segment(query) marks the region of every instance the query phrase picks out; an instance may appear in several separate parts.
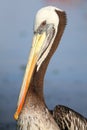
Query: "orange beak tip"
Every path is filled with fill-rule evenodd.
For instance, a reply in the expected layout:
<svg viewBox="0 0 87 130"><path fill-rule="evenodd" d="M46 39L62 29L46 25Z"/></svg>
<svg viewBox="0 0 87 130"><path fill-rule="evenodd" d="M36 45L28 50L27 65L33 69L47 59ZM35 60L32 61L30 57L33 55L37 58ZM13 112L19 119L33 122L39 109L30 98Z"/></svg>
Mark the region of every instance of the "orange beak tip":
<svg viewBox="0 0 87 130"><path fill-rule="evenodd" d="M18 114L19 113L15 112L14 117L15 120L18 120Z"/></svg>

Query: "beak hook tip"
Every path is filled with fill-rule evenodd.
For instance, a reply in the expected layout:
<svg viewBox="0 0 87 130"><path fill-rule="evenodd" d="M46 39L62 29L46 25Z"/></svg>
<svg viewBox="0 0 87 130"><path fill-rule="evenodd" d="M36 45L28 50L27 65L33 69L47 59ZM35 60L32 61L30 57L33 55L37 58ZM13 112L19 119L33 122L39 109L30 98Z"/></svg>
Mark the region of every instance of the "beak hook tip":
<svg viewBox="0 0 87 130"><path fill-rule="evenodd" d="M14 117L15 120L18 120L18 114L19 113L15 112Z"/></svg>

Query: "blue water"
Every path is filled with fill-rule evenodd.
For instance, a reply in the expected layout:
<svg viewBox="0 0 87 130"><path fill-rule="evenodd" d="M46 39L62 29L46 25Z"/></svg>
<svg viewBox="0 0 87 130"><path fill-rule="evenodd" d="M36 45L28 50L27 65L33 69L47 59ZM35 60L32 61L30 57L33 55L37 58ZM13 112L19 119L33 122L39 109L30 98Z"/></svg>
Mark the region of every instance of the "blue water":
<svg viewBox="0 0 87 130"><path fill-rule="evenodd" d="M12 124L16 123L15 122L13 118L13 115L15 111L17 100L18 95L22 81L24 72L25 65L26 65L32 40L33 32L34 17L38 9L44 6L50 5L54 5L66 11L67 15L67 23L65 31L60 43L59 47L51 60L45 77L45 81L44 86L45 84L44 93L46 102L49 108L53 108L56 104L61 104L66 105L74 109L82 114L87 117L87 1L85 0L81 1L70 1L70 3L69 3L65 0L66 2L55 0L55 2L52 2L52 0L38 0L35 4L35 1L31 1L27 0L25 1L21 0L17 1L17 0L13 1L9 0L8 1L4 0L0 2L0 128L2 128L2 130L6 129L10 129L11 125L12 125L12 126L11 130L15 128ZM7 123L6 128L5 127L5 123L6 125Z"/></svg>

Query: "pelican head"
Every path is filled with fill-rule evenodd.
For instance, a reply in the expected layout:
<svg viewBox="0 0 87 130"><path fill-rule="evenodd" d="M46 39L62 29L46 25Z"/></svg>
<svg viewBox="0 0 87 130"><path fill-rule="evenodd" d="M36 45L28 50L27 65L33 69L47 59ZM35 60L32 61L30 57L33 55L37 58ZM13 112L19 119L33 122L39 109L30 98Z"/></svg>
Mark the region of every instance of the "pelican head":
<svg viewBox="0 0 87 130"><path fill-rule="evenodd" d="M34 71L36 71L38 73L40 69L44 62L45 69L46 68L50 58L52 56L56 49L63 33L66 23L66 17L65 12L60 9L56 8L52 6L48 6L41 9L37 12L35 20L34 33L33 39L32 41L32 45L29 58L26 69L22 85L20 92L19 98L18 100L17 109L15 115L14 114L15 119L18 119L18 117L22 109L25 99L27 92L28 91L30 86L31 80L33 76Z"/></svg>

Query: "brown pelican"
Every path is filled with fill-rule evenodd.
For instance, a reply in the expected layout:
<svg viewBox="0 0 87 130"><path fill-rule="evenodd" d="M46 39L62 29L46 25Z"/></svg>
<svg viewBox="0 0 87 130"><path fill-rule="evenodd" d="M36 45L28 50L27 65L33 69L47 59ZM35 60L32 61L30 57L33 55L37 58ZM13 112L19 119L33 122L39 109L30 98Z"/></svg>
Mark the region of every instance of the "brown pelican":
<svg viewBox="0 0 87 130"><path fill-rule="evenodd" d="M45 103L43 93L43 86L44 76L49 62L51 57L55 51L58 45L65 28L66 22L66 13L60 9L59 9L55 7L49 6L43 8L39 10L36 16L35 22L34 33L33 41L30 54L25 73L24 78L20 92L19 98L18 100L17 109L14 115L14 118L19 121L17 121L18 129L21 130L87 130L87 120L82 116L75 112L69 108L62 106L57 106L55 107L53 112L48 110L48 109Z"/></svg>

